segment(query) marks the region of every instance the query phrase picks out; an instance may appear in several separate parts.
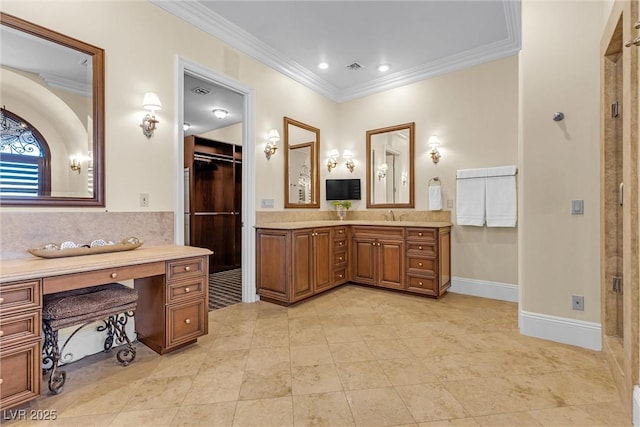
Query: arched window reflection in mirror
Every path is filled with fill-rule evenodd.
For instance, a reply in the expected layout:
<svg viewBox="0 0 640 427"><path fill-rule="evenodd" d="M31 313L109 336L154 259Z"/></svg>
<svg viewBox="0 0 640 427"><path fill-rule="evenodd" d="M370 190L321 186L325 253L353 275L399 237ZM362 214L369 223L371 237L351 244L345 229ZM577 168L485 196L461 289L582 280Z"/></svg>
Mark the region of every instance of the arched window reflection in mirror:
<svg viewBox="0 0 640 427"><path fill-rule="evenodd" d="M414 208L414 151L415 123L410 123L366 131L367 157L367 208Z"/></svg>
<svg viewBox="0 0 640 427"><path fill-rule="evenodd" d="M284 116L284 149L285 171L285 208L319 208L318 154L320 147L320 129Z"/></svg>
<svg viewBox="0 0 640 427"><path fill-rule="evenodd" d="M4 206L104 206L104 51L100 48L4 13L0 13L0 88L5 108L21 117L39 131L47 142L50 152L50 173L43 183L48 190L42 191L38 195L0 194L0 204Z"/></svg>

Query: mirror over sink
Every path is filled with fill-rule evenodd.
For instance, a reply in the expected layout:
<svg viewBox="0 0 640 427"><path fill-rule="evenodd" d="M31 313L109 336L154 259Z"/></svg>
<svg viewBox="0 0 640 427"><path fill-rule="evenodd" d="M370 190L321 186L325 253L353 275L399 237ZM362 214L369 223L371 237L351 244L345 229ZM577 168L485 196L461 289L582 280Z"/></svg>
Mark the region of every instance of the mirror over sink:
<svg viewBox="0 0 640 427"><path fill-rule="evenodd" d="M319 208L319 190L318 153L320 149L320 129L284 116L284 149L285 171L285 208Z"/></svg>
<svg viewBox="0 0 640 427"><path fill-rule="evenodd" d="M104 206L104 53L102 49L4 13L0 13L0 89L2 96L0 115L1 130L0 161L0 204L7 206Z"/></svg>
<svg viewBox="0 0 640 427"><path fill-rule="evenodd" d="M415 122L366 131L367 159L367 208L414 208L414 152Z"/></svg>

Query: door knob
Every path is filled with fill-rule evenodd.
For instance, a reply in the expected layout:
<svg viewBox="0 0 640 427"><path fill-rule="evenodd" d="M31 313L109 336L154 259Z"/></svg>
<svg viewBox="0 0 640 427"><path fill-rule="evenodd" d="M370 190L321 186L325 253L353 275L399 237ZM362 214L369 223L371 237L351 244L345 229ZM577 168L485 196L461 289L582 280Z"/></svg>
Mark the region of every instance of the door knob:
<svg viewBox="0 0 640 427"><path fill-rule="evenodd" d="M190 324L191 322L191 320L187 318L186 320L185 318L185 324Z"/></svg>
<svg viewBox="0 0 640 427"><path fill-rule="evenodd" d="M115 273L111 273L110 277L113 279L115 279L117 277L117 273L113 272Z"/></svg>
<svg viewBox="0 0 640 427"><path fill-rule="evenodd" d="M632 45L636 46L640 46L640 37L637 37L633 40L631 40L626 43L625 42L625 47L631 47Z"/></svg>

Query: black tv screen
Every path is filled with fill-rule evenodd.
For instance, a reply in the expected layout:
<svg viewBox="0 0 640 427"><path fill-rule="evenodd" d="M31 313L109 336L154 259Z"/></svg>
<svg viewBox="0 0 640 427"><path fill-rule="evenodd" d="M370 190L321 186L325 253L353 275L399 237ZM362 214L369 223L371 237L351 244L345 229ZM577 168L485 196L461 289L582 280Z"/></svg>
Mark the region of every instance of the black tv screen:
<svg viewBox="0 0 640 427"><path fill-rule="evenodd" d="M361 198L360 179L326 179L326 200L360 200Z"/></svg>

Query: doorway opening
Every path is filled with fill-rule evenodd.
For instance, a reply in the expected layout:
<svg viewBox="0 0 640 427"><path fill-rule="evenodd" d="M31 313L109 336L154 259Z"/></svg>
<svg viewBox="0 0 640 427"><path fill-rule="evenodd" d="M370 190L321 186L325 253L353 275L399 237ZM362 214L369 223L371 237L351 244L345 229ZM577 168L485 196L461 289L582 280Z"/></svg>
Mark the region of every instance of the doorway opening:
<svg viewBox="0 0 640 427"><path fill-rule="evenodd" d="M213 252L209 261L209 310L216 309L240 302L252 302L256 301L255 282L255 236L251 232L255 224L254 185L254 133L252 124L254 120L254 92L234 80L179 58L178 63L178 114L180 122L185 124L179 131L176 147L177 171L177 193L175 234L177 243L208 248ZM219 110L224 110L227 114L221 114Z"/></svg>

